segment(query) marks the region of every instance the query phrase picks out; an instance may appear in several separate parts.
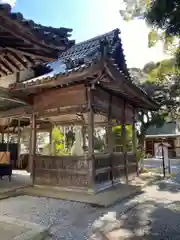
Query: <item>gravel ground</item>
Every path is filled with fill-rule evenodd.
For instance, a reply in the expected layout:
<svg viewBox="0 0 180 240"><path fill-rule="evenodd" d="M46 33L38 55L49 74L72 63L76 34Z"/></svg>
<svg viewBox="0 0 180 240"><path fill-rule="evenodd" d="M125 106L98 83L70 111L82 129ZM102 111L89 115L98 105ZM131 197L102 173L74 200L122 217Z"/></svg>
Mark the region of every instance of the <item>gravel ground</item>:
<svg viewBox="0 0 180 240"><path fill-rule="evenodd" d="M19 196L21 197L11 198L0 201L0 215L5 215L40 224L47 226L52 226L51 230L53 234L52 240L57 239L69 240L71 239L76 240L80 240L87 239L89 229L96 218L100 215L100 211L88 205L79 203L57 200L46 198L42 198L26 196Z"/></svg>
<svg viewBox="0 0 180 240"><path fill-rule="evenodd" d="M127 235L130 240L144 239L149 240L180 240L180 189L176 187L176 192L169 187L169 182L162 181L158 184L163 184L163 189L158 185L150 186L146 188L144 193L130 201L124 201L110 208L105 209L92 207L87 204L52 199L48 198L24 196L2 200L0 202L0 215L5 215L47 226L51 226L52 240L81 240L88 239L89 235L93 233L92 229L97 230L97 226L102 229L103 232L108 233L115 228L117 228L121 237L113 239L125 239L123 235ZM131 210L122 215L127 204L129 204ZM98 240L102 239L98 237L89 239Z"/></svg>
<svg viewBox="0 0 180 240"><path fill-rule="evenodd" d="M152 201L147 201L138 205L121 218L121 231L126 233L129 240L135 240L133 239L140 240L140 239L147 240L180 240L180 202L176 203L170 202L161 203L163 202L154 201L150 200ZM120 231L118 234L120 235Z"/></svg>

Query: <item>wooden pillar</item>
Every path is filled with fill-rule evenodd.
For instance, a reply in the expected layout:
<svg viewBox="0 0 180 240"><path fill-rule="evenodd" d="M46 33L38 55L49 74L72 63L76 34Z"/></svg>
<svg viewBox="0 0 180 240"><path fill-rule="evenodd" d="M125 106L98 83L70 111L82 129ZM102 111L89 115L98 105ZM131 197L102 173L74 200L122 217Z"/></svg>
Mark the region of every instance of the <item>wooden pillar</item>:
<svg viewBox="0 0 180 240"><path fill-rule="evenodd" d="M127 146L126 131L126 104L125 100L123 104L122 119L122 134L123 150L124 164L124 168L126 183L128 183L128 166L127 151Z"/></svg>
<svg viewBox="0 0 180 240"><path fill-rule="evenodd" d="M8 118L8 122L7 131L7 140L6 151L9 152L9 140L10 134L9 130L10 122L10 118Z"/></svg>
<svg viewBox="0 0 180 240"><path fill-rule="evenodd" d="M85 124L86 123L82 122L82 127L81 131L82 135L83 147L84 152L86 149L86 138L85 140L86 134Z"/></svg>
<svg viewBox="0 0 180 240"><path fill-rule="evenodd" d="M110 176L110 180L113 185L114 180L113 165L113 141L112 126L112 97L111 95L109 100L108 115L108 119L107 134L108 153L110 153L110 169L111 167Z"/></svg>
<svg viewBox="0 0 180 240"><path fill-rule="evenodd" d="M112 113L111 109L112 111L112 105L111 107L112 103L112 96L110 96L109 106L108 113L108 151L109 153L113 153L113 141L112 126Z"/></svg>
<svg viewBox="0 0 180 240"><path fill-rule="evenodd" d="M89 153L91 156L94 152L94 114L92 106L92 91L89 87L88 90L88 145Z"/></svg>
<svg viewBox="0 0 180 240"><path fill-rule="evenodd" d="M17 162L18 168L20 166L22 169L22 162L20 158L20 153L21 149L20 142L21 135L20 126L20 119L18 119L18 140L17 145L18 143L18 151L17 155L18 153L17 158Z"/></svg>
<svg viewBox="0 0 180 240"><path fill-rule="evenodd" d="M49 155L52 156L52 123L49 131Z"/></svg>
<svg viewBox="0 0 180 240"><path fill-rule="evenodd" d="M137 144L136 129L136 125L135 127L136 121L136 111L134 107L133 110L133 116L132 131L132 145L133 155L135 156L136 164L136 169L137 175L139 175L138 168L138 162L136 157L137 155Z"/></svg>
<svg viewBox="0 0 180 240"><path fill-rule="evenodd" d="M30 145L30 150L29 155L30 169L32 184L34 184L35 176L35 162L36 146L36 117L35 113L33 113L31 119L31 128Z"/></svg>
<svg viewBox="0 0 180 240"><path fill-rule="evenodd" d="M2 137L2 143L4 143L4 132L1 133Z"/></svg>
<svg viewBox="0 0 180 240"><path fill-rule="evenodd" d="M94 149L94 114L92 106L93 97L92 94L92 89L89 87L88 86L87 92L88 100L88 127L87 125L88 131L88 152L91 159L89 167L89 175L90 187L93 188L95 183L95 166Z"/></svg>

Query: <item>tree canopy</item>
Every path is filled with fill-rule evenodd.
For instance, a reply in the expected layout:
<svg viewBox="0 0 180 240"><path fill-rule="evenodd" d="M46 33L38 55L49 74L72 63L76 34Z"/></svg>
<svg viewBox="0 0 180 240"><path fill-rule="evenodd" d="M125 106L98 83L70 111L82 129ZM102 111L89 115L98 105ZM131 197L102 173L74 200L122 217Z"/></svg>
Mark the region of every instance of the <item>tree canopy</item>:
<svg viewBox="0 0 180 240"><path fill-rule="evenodd" d="M131 69L132 80L136 85L145 90L146 93L154 100L158 103L160 107L158 111L151 111L153 112L145 111L139 111L137 116L138 124L138 132L139 144L143 146L144 144L144 140L146 133L147 129L152 125L161 126L166 122L164 121L170 121L180 119L180 79L176 65L176 61L173 59L166 59L158 63L150 62L145 65L143 69L139 69L135 68Z"/></svg>
<svg viewBox="0 0 180 240"><path fill-rule="evenodd" d="M148 37L149 41L149 47L153 47L159 40L164 42L164 49L169 53L176 55L177 62L179 67L180 61L180 0L132 0L134 1L128 0L123 0L124 4L125 4L125 8L120 10L120 13L124 20L130 20L138 18L145 19L147 23L151 28L151 30Z"/></svg>

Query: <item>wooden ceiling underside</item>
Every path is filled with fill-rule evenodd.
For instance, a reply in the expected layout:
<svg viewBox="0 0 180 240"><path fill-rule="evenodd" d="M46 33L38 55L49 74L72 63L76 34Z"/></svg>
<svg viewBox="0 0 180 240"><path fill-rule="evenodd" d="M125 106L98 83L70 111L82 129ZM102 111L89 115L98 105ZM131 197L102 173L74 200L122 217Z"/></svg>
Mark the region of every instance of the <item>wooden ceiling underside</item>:
<svg viewBox="0 0 180 240"><path fill-rule="evenodd" d="M12 33L8 28L6 32L5 26L2 27L0 26L0 77L6 76L20 71L24 69L30 68L35 66L49 61L53 59L47 51L45 51L39 46L33 43L22 38L21 35L19 37L15 35L12 29ZM0 24L1 26L1 15L0 17Z"/></svg>
<svg viewBox="0 0 180 240"><path fill-rule="evenodd" d="M32 56L28 56L22 53L17 53L19 52L14 51L14 49L10 50L12 49L4 48L0 47L0 77L3 77L18 72L22 70L31 68L44 62L43 59L38 59Z"/></svg>

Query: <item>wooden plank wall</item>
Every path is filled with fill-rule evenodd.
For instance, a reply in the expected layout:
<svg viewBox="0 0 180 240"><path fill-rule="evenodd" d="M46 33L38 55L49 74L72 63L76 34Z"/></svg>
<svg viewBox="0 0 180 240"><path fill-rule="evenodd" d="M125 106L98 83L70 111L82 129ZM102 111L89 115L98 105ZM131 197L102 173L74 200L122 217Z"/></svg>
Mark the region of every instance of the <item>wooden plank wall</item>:
<svg viewBox="0 0 180 240"><path fill-rule="evenodd" d="M48 156L36 155L35 158L35 184L40 185L47 185L63 187L84 187L88 188L90 184L89 179L89 162L88 158L87 161L84 156L80 157L64 156L60 157L52 156Z"/></svg>
<svg viewBox="0 0 180 240"><path fill-rule="evenodd" d="M106 113L108 113L109 104L110 100L110 94L102 89L100 88L95 88L97 89L93 90L93 103L96 107L96 105L102 107L102 109L106 110ZM112 113L112 117L116 118L117 119L121 122L122 120L122 114L124 101L120 98L115 96L112 96L111 109ZM133 108L130 104L126 104L126 108L125 112L126 122L127 123L129 124L133 122Z"/></svg>
<svg viewBox="0 0 180 240"><path fill-rule="evenodd" d="M95 183L100 183L108 181L115 181L119 179L125 179L125 172L124 157L123 153L114 153L112 154L97 154L93 157L95 157ZM131 153L127 153L127 157L128 167L127 166L128 172L128 178L130 179L137 174L137 169L136 158L135 154Z"/></svg>
<svg viewBox="0 0 180 240"><path fill-rule="evenodd" d="M81 84L82 85L78 85L70 87L65 88L51 89L41 93L41 94L36 95L34 98L34 110L36 111L40 111L45 109L54 108L58 108L68 106L72 106L76 105L85 104L86 102L86 91L85 86Z"/></svg>

